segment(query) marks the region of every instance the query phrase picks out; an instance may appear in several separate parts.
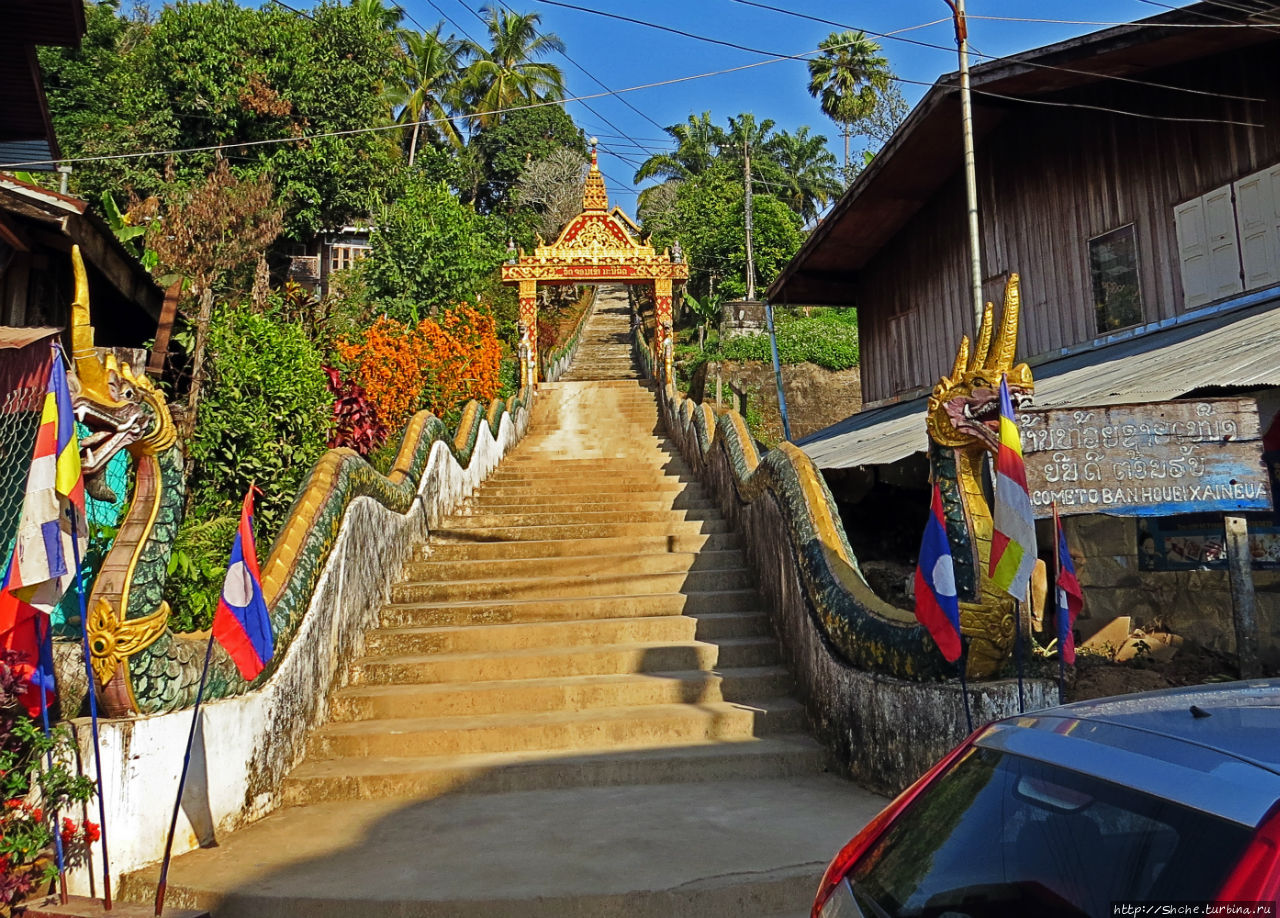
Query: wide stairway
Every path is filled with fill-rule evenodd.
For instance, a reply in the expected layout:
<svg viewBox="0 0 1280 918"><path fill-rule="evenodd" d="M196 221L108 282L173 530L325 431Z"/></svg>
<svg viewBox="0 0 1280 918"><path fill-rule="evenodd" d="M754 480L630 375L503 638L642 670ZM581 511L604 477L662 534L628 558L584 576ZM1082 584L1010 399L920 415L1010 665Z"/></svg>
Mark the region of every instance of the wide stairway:
<svg viewBox="0 0 1280 918"><path fill-rule="evenodd" d="M397 585L346 686L334 693L330 722L312 735L306 759L284 783L284 810L176 861L169 877L169 900L231 916L517 916L528 917L804 916L825 862L884 802L823 771L824 753L811 737L735 535L661 432L653 391L631 369L625 301L605 293L585 333L574 375L613 377L541 385L528 435L462 509L435 532ZM129 894L142 895L156 872L129 881Z"/></svg>

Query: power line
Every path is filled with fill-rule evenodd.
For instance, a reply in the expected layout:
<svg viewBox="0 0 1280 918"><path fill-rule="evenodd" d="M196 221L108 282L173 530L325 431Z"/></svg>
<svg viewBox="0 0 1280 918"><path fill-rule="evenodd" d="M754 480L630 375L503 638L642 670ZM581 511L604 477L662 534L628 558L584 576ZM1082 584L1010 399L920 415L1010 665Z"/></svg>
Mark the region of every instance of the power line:
<svg viewBox="0 0 1280 918"><path fill-rule="evenodd" d="M1020 59L1016 63L1033 68L1057 71L1129 83L1143 86L1238 101L1265 102L1265 99L1240 96L1147 81L1116 75L1092 72ZM731 0L733 2L844 29L857 31L866 35L893 40L922 47L954 53L955 48L903 37L893 33L884 33L859 28L840 22L793 11L754 0ZM971 51L977 56L991 60L1001 60L994 56L980 53L970 47ZM545 2L556 2L556 0L545 0Z"/></svg>

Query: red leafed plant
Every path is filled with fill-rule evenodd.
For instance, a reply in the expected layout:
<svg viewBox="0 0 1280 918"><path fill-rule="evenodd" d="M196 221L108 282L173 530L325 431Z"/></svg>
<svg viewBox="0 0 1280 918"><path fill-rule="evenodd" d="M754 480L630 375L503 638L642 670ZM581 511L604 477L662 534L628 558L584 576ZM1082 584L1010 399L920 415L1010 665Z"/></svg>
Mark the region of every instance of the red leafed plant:
<svg viewBox="0 0 1280 918"><path fill-rule="evenodd" d="M388 434L386 426L379 420L376 410L362 386L352 380L342 381L340 372L332 367L324 366L330 391L335 395L333 411L334 426L329 443L330 447L349 447L366 456L383 444Z"/></svg>

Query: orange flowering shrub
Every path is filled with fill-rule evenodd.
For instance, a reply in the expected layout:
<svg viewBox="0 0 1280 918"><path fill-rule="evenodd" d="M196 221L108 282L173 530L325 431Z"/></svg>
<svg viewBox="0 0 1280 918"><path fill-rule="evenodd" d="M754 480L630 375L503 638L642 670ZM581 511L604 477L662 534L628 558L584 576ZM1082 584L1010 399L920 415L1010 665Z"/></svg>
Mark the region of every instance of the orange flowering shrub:
<svg viewBox="0 0 1280 918"><path fill-rule="evenodd" d="M350 369L351 378L364 389L381 422L391 431L401 430L416 411L424 408L443 418L472 397L484 403L496 396L500 387L499 373L501 349L492 315L463 303L434 318L423 319L415 327L384 316L373 324L361 340L340 339L336 351Z"/></svg>

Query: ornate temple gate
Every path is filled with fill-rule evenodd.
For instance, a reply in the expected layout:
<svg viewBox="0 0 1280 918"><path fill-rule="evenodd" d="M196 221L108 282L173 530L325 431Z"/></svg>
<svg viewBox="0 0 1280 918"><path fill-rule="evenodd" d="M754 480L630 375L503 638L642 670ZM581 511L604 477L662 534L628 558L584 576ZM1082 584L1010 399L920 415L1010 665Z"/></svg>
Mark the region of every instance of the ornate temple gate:
<svg viewBox="0 0 1280 918"><path fill-rule="evenodd" d="M603 178L600 172L593 137L590 167L584 188L582 213L569 222L552 245L538 244L531 255L514 254L502 268L502 283L519 286L520 359L522 387L538 382L537 311L537 284L557 285L614 281L629 284L652 284L655 304L654 356L659 355L664 379L670 378L673 285L687 280L690 273L680 258L678 245L674 257L669 250L657 253L652 246L641 241L639 228L618 207L610 211Z"/></svg>

